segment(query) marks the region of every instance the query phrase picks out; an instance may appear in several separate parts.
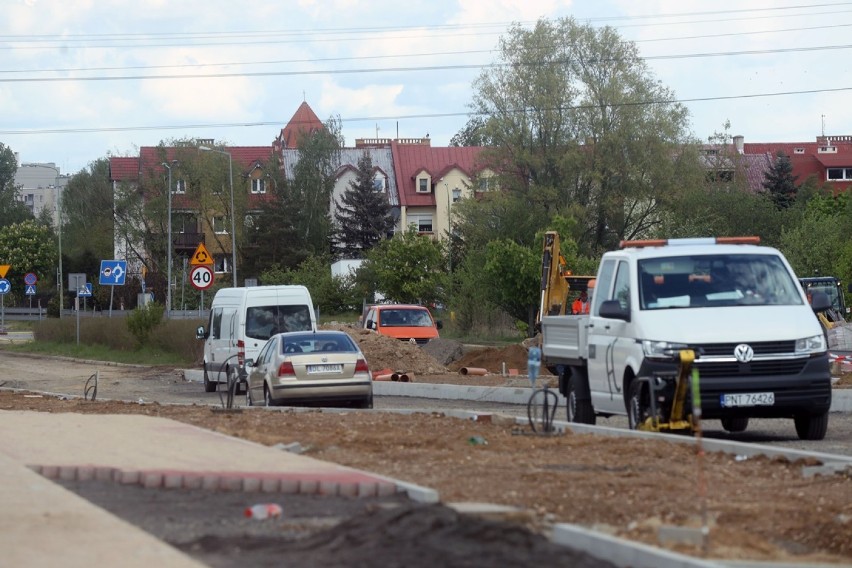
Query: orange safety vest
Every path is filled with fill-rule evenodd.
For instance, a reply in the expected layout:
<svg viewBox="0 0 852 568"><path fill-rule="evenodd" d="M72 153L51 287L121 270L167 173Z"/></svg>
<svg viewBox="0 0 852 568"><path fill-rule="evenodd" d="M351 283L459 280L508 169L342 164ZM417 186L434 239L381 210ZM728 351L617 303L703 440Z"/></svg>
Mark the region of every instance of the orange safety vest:
<svg viewBox="0 0 852 568"><path fill-rule="evenodd" d="M589 314L589 304L588 300L584 301L578 298L573 302L572 307L572 314Z"/></svg>

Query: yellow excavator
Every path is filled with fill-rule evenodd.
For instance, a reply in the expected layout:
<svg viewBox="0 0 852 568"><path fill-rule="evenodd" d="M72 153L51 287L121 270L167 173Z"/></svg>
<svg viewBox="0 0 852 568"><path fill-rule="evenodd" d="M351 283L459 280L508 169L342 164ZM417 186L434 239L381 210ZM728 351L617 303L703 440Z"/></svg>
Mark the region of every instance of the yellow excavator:
<svg viewBox="0 0 852 568"><path fill-rule="evenodd" d="M823 312L818 313L818 317L823 326L827 330L845 324L850 315L850 310L846 305L841 282L838 278L829 276L819 276L815 277L809 277L799 278L799 282L807 294L809 299L812 292L817 291L825 293L828 297L831 303L831 308Z"/></svg>
<svg viewBox="0 0 852 568"><path fill-rule="evenodd" d="M569 299L569 293L574 292L588 291L593 287L595 276L574 276L560 250L560 241L558 233L554 231L545 232L543 248L540 304L536 320L537 325L543 315L565 315L571 313Z"/></svg>

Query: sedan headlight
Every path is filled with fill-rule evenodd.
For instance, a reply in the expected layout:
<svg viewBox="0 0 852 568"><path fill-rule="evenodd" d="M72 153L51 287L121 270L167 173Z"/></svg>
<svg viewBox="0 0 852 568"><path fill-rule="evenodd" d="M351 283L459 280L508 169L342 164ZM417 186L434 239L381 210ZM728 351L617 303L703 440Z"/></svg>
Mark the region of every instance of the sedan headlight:
<svg viewBox="0 0 852 568"><path fill-rule="evenodd" d="M661 341L643 340L642 345L645 358L656 359L672 359L680 350L689 348L686 344Z"/></svg>
<svg viewBox="0 0 852 568"><path fill-rule="evenodd" d="M795 346L795 350L796 354L805 354L820 353L826 351L826 342L824 334L820 334L797 340Z"/></svg>

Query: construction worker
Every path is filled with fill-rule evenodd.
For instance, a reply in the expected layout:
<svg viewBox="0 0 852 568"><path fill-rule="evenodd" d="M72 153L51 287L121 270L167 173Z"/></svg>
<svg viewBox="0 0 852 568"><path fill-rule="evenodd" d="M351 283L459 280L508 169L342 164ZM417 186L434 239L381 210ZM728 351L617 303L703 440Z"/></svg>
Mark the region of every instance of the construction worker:
<svg viewBox="0 0 852 568"><path fill-rule="evenodd" d="M581 291L579 296L572 304L572 313L576 315L581 314L589 314L590 303L587 296L587 292L584 290Z"/></svg>

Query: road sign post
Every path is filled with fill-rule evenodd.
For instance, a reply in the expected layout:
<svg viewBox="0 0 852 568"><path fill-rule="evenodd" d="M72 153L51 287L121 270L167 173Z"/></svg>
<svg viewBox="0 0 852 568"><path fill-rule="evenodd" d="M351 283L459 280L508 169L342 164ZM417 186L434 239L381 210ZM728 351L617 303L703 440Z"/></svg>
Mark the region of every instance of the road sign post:
<svg viewBox="0 0 852 568"><path fill-rule="evenodd" d="M6 334L5 321L5 295L9 293L11 289L11 284L5 277L5 273L8 271L9 265L0 266L4 270L0 270L3 274L0 278L0 333Z"/></svg>
<svg viewBox="0 0 852 568"><path fill-rule="evenodd" d="M127 262L124 260L102 260L100 265L99 284L110 286L110 300L109 317L111 317L113 305L114 291L114 286L121 286L125 284L127 269Z"/></svg>

